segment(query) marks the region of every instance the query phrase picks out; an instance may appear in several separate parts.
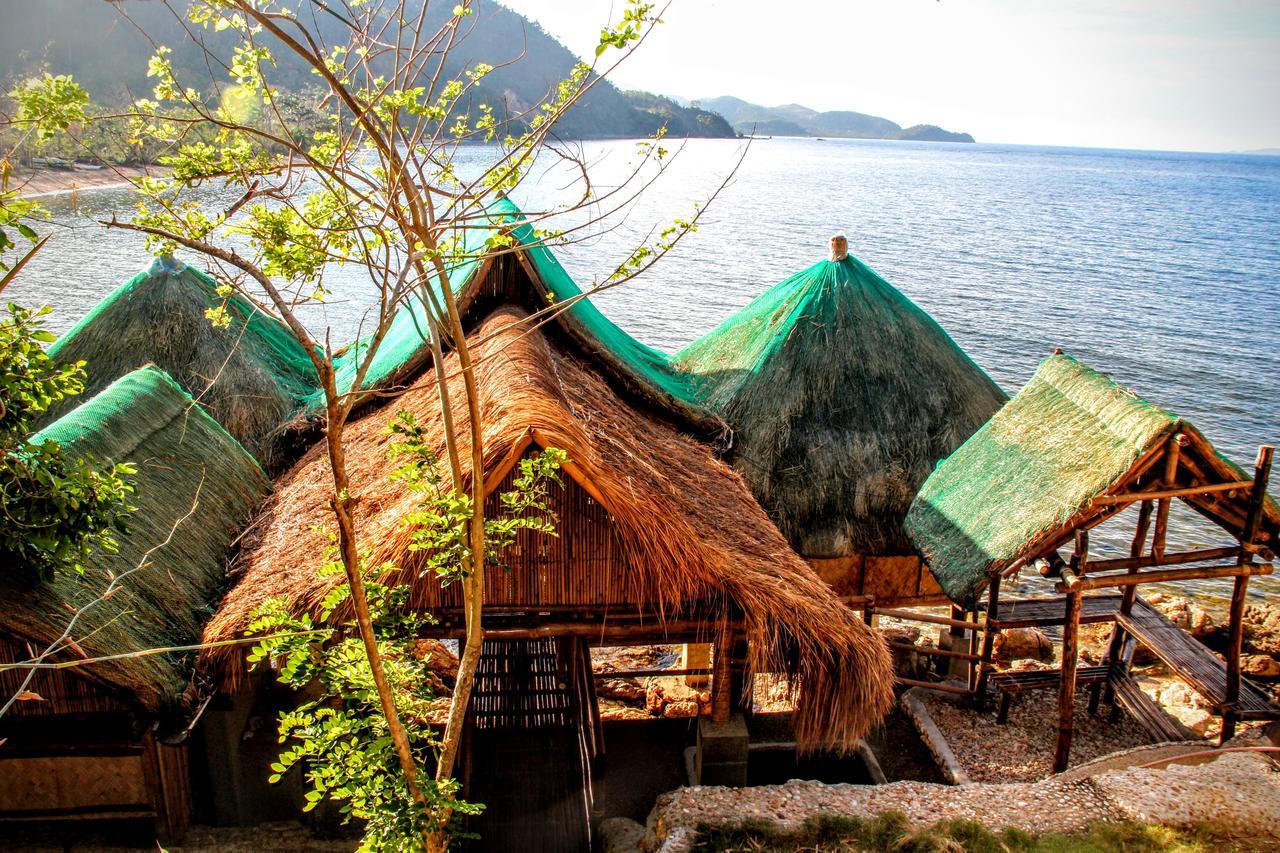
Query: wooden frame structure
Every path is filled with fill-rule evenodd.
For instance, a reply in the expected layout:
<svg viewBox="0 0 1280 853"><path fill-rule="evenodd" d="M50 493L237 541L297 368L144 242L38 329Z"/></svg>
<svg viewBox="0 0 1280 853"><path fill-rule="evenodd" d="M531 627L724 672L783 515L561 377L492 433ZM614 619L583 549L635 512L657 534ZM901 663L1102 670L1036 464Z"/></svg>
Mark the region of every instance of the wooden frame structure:
<svg viewBox="0 0 1280 853"><path fill-rule="evenodd" d="M1103 695L1117 713L1117 699L1141 720L1156 715L1129 682L1129 668L1136 643L1144 644L1224 716L1219 742L1229 740L1241 720L1280 719L1280 709L1261 690L1241 677L1239 661L1243 636L1243 618L1250 576L1272 574L1274 554L1260 526L1275 448L1260 447L1252 480L1223 481L1214 477L1197 459L1214 450L1201 436L1190 430L1176 433L1154 447L1116 486L1096 498L1089 507L991 580L987 595L988 639L980 659L977 695L981 702L991 664L991 640L997 631L1017 625L1063 625L1062 665L1059 679L1058 732L1053 771L1060 772L1068 767L1073 730L1074 698L1081 674L1078 663L1080 625L1092 622L1115 622L1104 663L1105 679L1091 679L1091 710L1096 710ZM1229 647L1224 662L1138 597L1139 585L1229 577L1234 579L1229 618ZM1176 552L1167 551L1167 528L1174 499L1183 501L1236 537L1238 545ZM1103 560L1090 559L1089 531L1132 504L1140 505L1129 557ZM1000 577L1007 577L1032 564L1046 577L1057 578L1056 591L1064 597L1056 608L1052 599L1000 602ZM1056 550L1068 542L1075 544L1070 561L1063 562ZM1086 594L1114 589L1118 594ZM1160 722L1147 720L1149 729Z"/></svg>

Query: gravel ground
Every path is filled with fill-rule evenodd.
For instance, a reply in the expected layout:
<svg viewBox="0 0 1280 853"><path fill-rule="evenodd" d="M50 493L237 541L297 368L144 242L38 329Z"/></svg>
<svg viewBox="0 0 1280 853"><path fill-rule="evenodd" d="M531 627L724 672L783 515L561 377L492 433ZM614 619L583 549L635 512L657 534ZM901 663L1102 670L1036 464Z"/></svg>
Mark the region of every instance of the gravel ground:
<svg viewBox="0 0 1280 853"><path fill-rule="evenodd" d="M1031 691L1015 699L1005 725L997 724L995 711L980 712L958 705L935 693L924 693L922 697L928 711L971 779L976 782L1030 782L1050 776L1057 735L1057 690ZM1115 724L1108 722L1109 712L1105 705L1095 717L1088 714L1088 692L1080 690L1076 697L1071 764L1080 764L1107 754L1153 742L1146 731L1125 714Z"/></svg>
<svg viewBox="0 0 1280 853"><path fill-rule="evenodd" d="M649 819L650 843L665 853L686 851L692 839L689 829L701 823L724 824L755 818L774 822L784 829L797 827L807 818L820 812L869 817L890 809L903 812L913 826L927 826L944 819L967 817L993 829L1013 826L1036 832L1070 832L1084 830L1094 821L1139 820L1173 826L1207 826L1239 838L1280 846L1280 775L1272 761L1256 753L1229 753L1203 765L1114 771L1074 782L1052 778L1030 783L980 784L953 786L903 781L881 786L833 785L802 781L752 788L686 788L662 796Z"/></svg>

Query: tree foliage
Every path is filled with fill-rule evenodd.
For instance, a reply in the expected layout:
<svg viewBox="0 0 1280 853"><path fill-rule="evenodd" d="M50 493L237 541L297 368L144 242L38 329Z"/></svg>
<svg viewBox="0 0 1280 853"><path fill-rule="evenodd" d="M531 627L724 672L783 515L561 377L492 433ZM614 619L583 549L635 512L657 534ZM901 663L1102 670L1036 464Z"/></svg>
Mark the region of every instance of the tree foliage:
<svg viewBox="0 0 1280 853"><path fill-rule="evenodd" d="M83 363L60 366L47 356L42 345L54 339L41 325L50 308L33 311L11 303L0 321L0 564L23 571L33 581L65 570L83 572L86 561L95 550L112 552L116 545L115 535L127 532L126 521L132 509L128 502L133 489L127 478L135 471L129 464L100 465L90 458L71 457L54 439L36 443L29 440L34 418L54 404L83 391Z"/></svg>

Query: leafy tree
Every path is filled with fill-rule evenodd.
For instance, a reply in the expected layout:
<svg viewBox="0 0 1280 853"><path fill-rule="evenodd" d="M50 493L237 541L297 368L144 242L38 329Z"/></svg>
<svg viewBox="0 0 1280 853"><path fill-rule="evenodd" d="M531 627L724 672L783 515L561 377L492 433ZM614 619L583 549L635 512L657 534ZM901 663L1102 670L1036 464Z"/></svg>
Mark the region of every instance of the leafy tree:
<svg viewBox="0 0 1280 853"><path fill-rule="evenodd" d="M127 479L135 470L127 464L99 465L91 459L70 457L56 441L30 442L33 419L52 405L83 390L83 364L59 366L48 357L42 345L54 339L41 325L50 308L32 311L10 303L0 321L0 564L26 571L32 581L52 577L56 571L84 571L84 563L93 551L113 551L116 533L126 532L126 520L133 508L128 503L132 488Z"/></svg>

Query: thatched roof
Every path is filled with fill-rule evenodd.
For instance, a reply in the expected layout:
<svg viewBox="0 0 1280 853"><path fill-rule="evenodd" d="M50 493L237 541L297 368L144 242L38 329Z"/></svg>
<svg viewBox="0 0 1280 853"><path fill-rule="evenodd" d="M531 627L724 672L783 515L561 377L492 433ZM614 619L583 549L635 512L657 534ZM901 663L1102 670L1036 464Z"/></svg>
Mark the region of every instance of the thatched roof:
<svg viewBox="0 0 1280 853"><path fill-rule="evenodd" d="M973 602L990 577L1074 527L1089 509L1091 500L1128 484L1131 472L1161 443L1179 431L1192 440L1183 454L1213 483L1249 480L1253 476L1215 451L1194 426L1170 412L1139 397L1067 355L1047 357L1025 388L981 429L935 469L912 504L904 527L948 596L959 602ZM1273 538L1280 525L1280 508L1268 497L1263 526ZM1214 518L1236 536L1241 532L1222 518Z"/></svg>
<svg viewBox="0 0 1280 853"><path fill-rule="evenodd" d="M666 423L629 405L592 369L541 331L522 332L523 311L508 307L498 309L473 332L485 424L485 478L491 484L529 441L566 450L571 461L566 472L609 512L628 567L652 608L672 613L697 602L725 612L732 606L744 611L757 670L790 672L799 693L799 733L805 742L849 746L888 709L894 681L886 648L790 548L753 499L742 480L704 447ZM248 535L238 567L241 577L206 630L206 641L240 637L254 608L270 597L283 596L298 610L316 610L328 587L315 576L325 540L317 528L332 527L326 500L330 490L324 448L314 447L282 480ZM400 522L414 507L415 497L388 478L395 465L386 459L388 419L400 408L409 408L442 444L435 381L425 374L404 395L350 424L346 436L358 524L372 561L412 566L407 533ZM208 665L239 668L237 653L220 648L206 655ZM437 583L411 571L409 583ZM456 359L449 355L447 370L456 374ZM459 430L466 436L466 416L460 413Z"/></svg>
<svg viewBox="0 0 1280 853"><path fill-rule="evenodd" d="M295 415L303 399L317 388L316 374L304 351L280 322L237 295L225 300L231 323L227 328L215 328L204 312L224 301L216 292L217 283L204 274L172 258L157 258L150 266L116 289L50 347L50 353L60 364L85 360L88 377L85 396L95 394L124 374L152 362L171 376L268 469L280 461L279 429ZM74 399L50 415L46 423L71 410Z"/></svg>
<svg viewBox="0 0 1280 853"><path fill-rule="evenodd" d="M698 396L727 421L735 435L729 458L798 553L811 558L911 552L900 526L911 500L938 460L952 452L999 408L1006 396L932 318L861 262L848 256L838 261L822 261L766 291L715 330L692 343L674 357L675 366L694 374Z"/></svg>
<svg viewBox="0 0 1280 853"><path fill-rule="evenodd" d="M118 554L94 554L84 575L59 574L50 582L27 585L13 572L0 573L0 631L43 649L61 635L75 611L101 595L111 581L136 568L108 599L87 609L69 636L74 644L58 658L103 656L194 643L223 587L229 545L257 502L270 490L270 482L255 461L164 372L151 366L126 374L90 400L35 435L33 441L57 440L73 456L90 456L102 463L132 462L137 468L130 532L119 536ZM114 690L148 711L158 711L179 697L186 686L193 655L156 655L94 663L76 670L78 674Z"/></svg>

